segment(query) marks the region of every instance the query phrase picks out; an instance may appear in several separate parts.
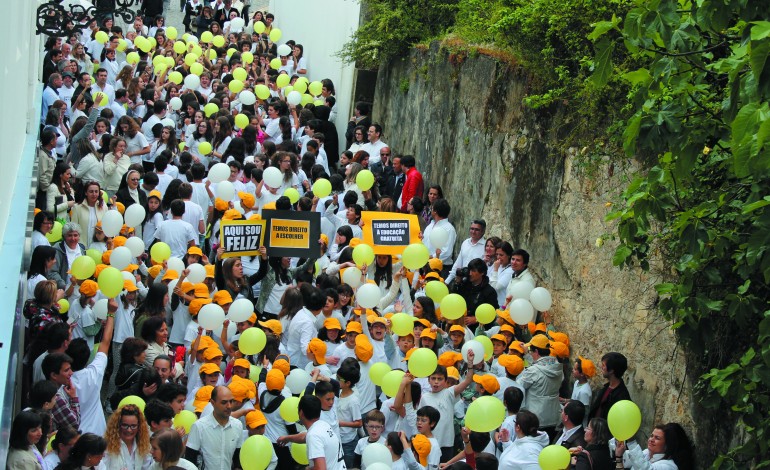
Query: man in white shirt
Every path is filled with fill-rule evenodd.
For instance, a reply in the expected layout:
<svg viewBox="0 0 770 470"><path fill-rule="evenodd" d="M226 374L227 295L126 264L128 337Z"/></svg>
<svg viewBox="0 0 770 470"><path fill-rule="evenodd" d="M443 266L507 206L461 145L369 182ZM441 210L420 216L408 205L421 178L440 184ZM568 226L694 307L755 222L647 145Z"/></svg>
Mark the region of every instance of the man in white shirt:
<svg viewBox="0 0 770 470"><path fill-rule="evenodd" d="M103 328L103 335L96 354L92 362L88 364L91 352L85 340L73 340L68 349L68 354L74 359L72 364L74 372L71 378L72 385L76 388L80 404L81 417L79 429L82 433L89 432L102 436L106 431L106 422L101 400L101 388L108 360L107 354L111 343L114 329L114 316L118 306L116 299L110 299L108 305L108 312L106 321Z"/></svg>
<svg viewBox="0 0 770 470"><path fill-rule="evenodd" d="M231 470L233 462L238 460L240 451L243 441L243 424L237 419L231 416L234 399L232 392L225 386L217 386L212 390L210 402L213 408L212 414L202 417L193 424L187 441L185 458L192 463L198 462L198 457L202 456L203 466L208 470Z"/></svg>
<svg viewBox="0 0 770 470"><path fill-rule="evenodd" d="M521 248L513 251L511 258L511 265L513 269L513 273L506 290L506 304L510 303L513 297L512 293L515 285L521 282L526 282L532 284L532 286L536 286L536 281L531 273L528 269L529 253Z"/></svg>
<svg viewBox="0 0 770 470"><path fill-rule="evenodd" d="M62 85L62 76L57 73L52 73L49 78L48 83L44 90L42 95L41 120L41 125L45 124L45 121L50 107L55 101L59 99L58 90Z"/></svg>
<svg viewBox="0 0 770 470"><path fill-rule="evenodd" d="M156 139L152 131L153 127L160 122L165 117L167 110L166 102L162 100L156 100L153 105L153 110L154 114L147 119L147 121L142 124L141 129L148 142L152 142Z"/></svg>
<svg viewBox="0 0 770 470"><path fill-rule="evenodd" d="M108 99L108 103L114 101L115 97L115 91L113 86L107 83L108 71L103 68L99 68L95 73L96 81L91 87L91 94L98 92L104 93ZM94 106L97 106L99 110L107 107L107 103L103 106L99 103L95 103Z"/></svg>
<svg viewBox="0 0 770 470"><path fill-rule="evenodd" d="M443 264L443 274L450 270L453 264L453 250L456 239L456 231L453 225L447 220L451 209L449 203L444 199L437 199L431 207L433 220L425 229L423 235L423 242L428 249L431 257L439 258ZM445 243L441 246L433 246L431 239L431 233L435 230L445 230L448 236Z"/></svg>
<svg viewBox="0 0 770 470"><path fill-rule="evenodd" d="M198 238L193 227L189 223L182 220L185 210L185 204L181 199L177 199L171 202L170 208L173 219L163 221L155 231L154 238L167 244L171 247L172 256L183 259L189 246L194 246Z"/></svg>
<svg viewBox="0 0 770 470"><path fill-rule="evenodd" d="M469 231L470 237L464 241L461 245L459 253L456 259L452 270L447 278L446 283L450 284L455 277L456 273L456 269L467 267L469 262L476 258L484 260L486 239L484 237L486 226L486 222L482 219L476 219L471 222Z"/></svg>
<svg viewBox="0 0 770 470"><path fill-rule="evenodd" d="M361 150L366 151L369 155L369 165L379 162L381 160L380 151L382 148L387 146L387 144L381 140L382 128L379 124L373 123L368 130L368 136L369 142L361 146Z"/></svg>
<svg viewBox="0 0 770 470"><path fill-rule="evenodd" d="M201 206L191 200L193 193L192 185L188 183L183 183L179 188L179 195L185 205L185 211L182 219L190 224L196 232L198 236L205 231L204 223L203 210Z"/></svg>
<svg viewBox="0 0 770 470"><path fill-rule="evenodd" d="M287 349L291 364L304 369L309 361L307 354L307 348L310 341L316 336L318 332L315 326L315 322L316 318L320 313L326 302L326 298L319 289L314 288L313 292L307 297L307 303L304 308L299 311L291 321L291 327L288 332Z"/></svg>
<svg viewBox="0 0 770 470"><path fill-rule="evenodd" d="M115 91L115 100L110 103L109 107L113 112L113 117L110 121L113 128L117 126L117 123L119 119L127 114L125 105L129 102L128 94L126 89L120 89Z"/></svg>
<svg viewBox="0 0 770 470"><path fill-rule="evenodd" d="M192 195L191 200L199 205L203 209L204 229L208 219L209 208L213 205L210 197L206 188L206 183L203 182L206 170L203 164L199 163L196 163L192 165L190 172L194 181L190 182L192 189Z"/></svg>
<svg viewBox="0 0 770 470"><path fill-rule="evenodd" d="M300 423L307 429L306 440L308 461L312 463L314 470L347 470L344 460L344 455L339 436L334 432L329 424L320 419L321 411L321 401L316 395L305 395L300 399L298 407Z"/></svg>
<svg viewBox="0 0 770 470"><path fill-rule="evenodd" d="M74 94L75 88L73 84L75 78L72 72L67 71L62 74L62 86L58 90L58 98L65 102L68 105L65 109L65 115L68 119L70 116L70 105Z"/></svg>

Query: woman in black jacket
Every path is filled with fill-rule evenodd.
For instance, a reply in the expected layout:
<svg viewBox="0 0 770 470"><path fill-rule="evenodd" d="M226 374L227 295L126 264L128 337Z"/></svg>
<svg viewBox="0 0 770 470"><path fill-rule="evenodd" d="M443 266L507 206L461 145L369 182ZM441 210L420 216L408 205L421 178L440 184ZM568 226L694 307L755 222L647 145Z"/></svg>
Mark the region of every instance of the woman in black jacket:
<svg viewBox="0 0 770 470"><path fill-rule="evenodd" d="M129 170L124 175L116 193L117 201L124 205L126 209L134 203L139 203L147 212L148 207L147 202L147 196L143 190L139 188L141 177L140 171L135 170Z"/></svg>
<svg viewBox="0 0 770 470"><path fill-rule="evenodd" d="M570 450L573 455L571 469L580 470L611 470L616 466L611 456L608 443L610 434L606 420L599 418L593 418L589 423L585 430L585 434L586 446L582 448L578 447Z"/></svg>
<svg viewBox="0 0 770 470"><path fill-rule="evenodd" d="M120 352L121 363L118 370L115 380L116 391L110 398L110 403L113 410L117 408L121 400L127 396L134 395L147 395L151 393L142 393L143 384L142 377L145 369L144 364L146 353L148 346L147 342L139 338L129 337L123 342Z"/></svg>

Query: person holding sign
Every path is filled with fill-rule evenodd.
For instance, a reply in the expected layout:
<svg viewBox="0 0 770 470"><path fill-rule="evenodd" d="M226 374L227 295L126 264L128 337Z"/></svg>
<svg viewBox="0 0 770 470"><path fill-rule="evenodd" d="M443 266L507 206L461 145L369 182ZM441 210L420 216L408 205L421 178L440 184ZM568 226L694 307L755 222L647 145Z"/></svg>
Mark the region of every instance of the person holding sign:
<svg viewBox="0 0 770 470"><path fill-rule="evenodd" d="M233 299L244 298L248 299L253 303L255 300L252 287L254 285L262 279L258 272L250 276L244 276L243 265L240 257L227 258L222 262L222 256L225 252L224 246L219 246L217 253L217 259L215 271L215 281L218 290L227 290ZM261 271L263 266L267 266L267 252L264 246L259 246L260 260L260 269Z"/></svg>
<svg viewBox="0 0 770 470"><path fill-rule="evenodd" d="M308 258L303 265L294 268L290 268L290 257L270 257L268 261L260 263L260 268L257 273L250 277L250 282L254 283L262 281L261 288L259 297L255 304L255 309L261 313L260 321L265 321L278 318L278 314L281 310L281 300L286 289L294 284L297 273L307 270L314 266L316 258Z"/></svg>

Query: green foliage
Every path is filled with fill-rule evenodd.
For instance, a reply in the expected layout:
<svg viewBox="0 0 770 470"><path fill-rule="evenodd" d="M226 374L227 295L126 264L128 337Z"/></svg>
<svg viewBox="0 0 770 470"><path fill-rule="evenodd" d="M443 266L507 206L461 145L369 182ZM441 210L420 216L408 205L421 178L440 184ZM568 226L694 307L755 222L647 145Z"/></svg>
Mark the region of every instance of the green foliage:
<svg viewBox="0 0 770 470"><path fill-rule="evenodd" d="M369 69L377 68L379 64L393 58L405 56L412 45L440 36L454 23L458 0L361 0L367 19L353 35L352 40L345 45L340 53L341 57L348 62L355 62L358 68Z"/></svg>
<svg viewBox="0 0 770 470"><path fill-rule="evenodd" d="M770 256L770 119L770 23L764 20L770 6L767 1L735 0L700 0L696 2L665 0L638 1L619 24L611 21L597 23L591 36L597 43L597 62L607 62L595 70L594 82L600 85L619 77L630 86L629 103L633 116L627 120L622 142L627 153L658 155L649 173L632 181L623 195L625 204L607 217L618 222L620 245L612 258L615 266L639 265L647 270L651 254L659 249L677 277L658 286L660 312L669 319L687 346L688 356L701 374L697 388L702 405L713 410L713 424L729 428L736 420L749 436L735 448L727 449L728 441L715 442L719 447L707 453L723 453L708 461L715 468L770 467ZM645 67L631 68L612 60L619 48Z"/></svg>

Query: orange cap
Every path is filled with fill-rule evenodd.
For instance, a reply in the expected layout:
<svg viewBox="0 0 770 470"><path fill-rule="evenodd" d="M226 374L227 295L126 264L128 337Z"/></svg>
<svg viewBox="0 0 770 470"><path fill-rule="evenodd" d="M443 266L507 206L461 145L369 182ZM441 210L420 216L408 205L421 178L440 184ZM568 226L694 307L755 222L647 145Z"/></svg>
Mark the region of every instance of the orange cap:
<svg viewBox="0 0 770 470"><path fill-rule="evenodd" d="M357 358L361 361L365 363L371 359L373 355L373 347L368 338L364 334L359 334L355 340L355 346L354 351Z"/></svg>
<svg viewBox="0 0 770 470"><path fill-rule="evenodd" d="M455 367L451 366L447 366L449 367L446 367L447 372L447 376L448 378L452 378L458 381L459 382L460 381L460 377L459 370Z"/></svg>
<svg viewBox="0 0 770 470"><path fill-rule="evenodd" d="M430 258L428 262L428 264L431 270L435 271L439 271L439 272L443 270L443 262L438 258Z"/></svg>
<svg viewBox="0 0 770 470"><path fill-rule="evenodd" d="M430 321L424 318L414 318L414 324L419 324L423 326L425 328L429 328L432 326L431 325Z"/></svg>
<svg viewBox="0 0 770 470"><path fill-rule="evenodd" d="M139 267L137 264L128 264L122 271L131 273L136 270L140 268Z"/></svg>
<svg viewBox="0 0 770 470"><path fill-rule="evenodd" d="M452 325L449 330L450 336L452 332L457 332L463 334L464 336L466 332L464 327L460 325Z"/></svg>
<svg viewBox="0 0 770 470"><path fill-rule="evenodd" d="M272 365L272 369L279 370L284 376L288 376L290 372L290 366L289 362L285 359L276 359Z"/></svg>
<svg viewBox="0 0 770 470"><path fill-rule="evenodd" d="M204 359L207 361L212 361L218 358L222 358L224 355L217 345L212 347L208 347L204 353ZM219 369L218 367L217 365L217 369Z"/></svg>
<svg viewBox="0 0 770 470"><path fill-rule="evenodd" d="M110 263L110 258L112 250L106 250L102 255L102 263L106 265L109 265Z"/></svg>
<svg viewBox="0 0 770 470"><path fill-rule="evenodd" d="M238 196L241 201L243 205L250 209L254 207L256 203L256 201L255 196L247 192L246 192L240 191L242 192L238 192Z"/></svg>
<svg viewBox="0 0 770 470"><path fill-rule="evenodd" d="M120 202L115 202L115 205L120 214L124 214L125 210L125 205Z"/></svg>
<svg viewBox="0 0 770 470"><path fill-rule="evenodd" d="M285 386L285 377L282 371L274 368L267 372L265 383L268 390L273 391L281 391Z"/></svg>
<svg viewBox="0 0 770 470"><path fill-rule="evenodd" d="M224 214L222 217L223 220L237 220L242 218L241 214L235 209L228 209Z"/></svg>
<svg viewBox="0 0 770 470"><path fill-rule="evenodd" d="M221 374L221 369L217 365L210 363L206 363L201 365L199 369L199 374L204 374L208 375L215 374ZM209 348L208 347L207 351L211 349Z"/></svg>
<svg viewBox="0 0 770 470"><path fill-rule="evenodd" d="M188 311L192 317L196 317L199 312L203 306L212 302L212 300L208 298L194 298L190 303L188 307Z"/></svg>
<svg viewBox="0 0 770 470"><path fill-rule="evenodd" d="M119 247L124 246L127 240L127 238L119 235L113 238L113 249Z"/></svg>
<svg viewBox="0 0 770 470"><path fill-rule="evenodd" d="M150 267L148 270L149 275L153 278L157 278L160 273L162 269L162 265L157 265Z"/></svg>
<svg viewBox="0 0 770 470"><path fill-rule="evenodd" d="M596 373L596 369L595 365L592 361L581 356L578 356L578 359L580 362L581 369L584 375L585 375L589 378L593 377Z"/></svg>
<svg viewBox="0 0 770 470"><path fill-rule="evenodd" d="M228 386L233 395L234 399L241 402L247 399L252 399L256 397L257 392L255 384L250 380L242 378L238 376L233 376L232 380Z"/></svg>
<svg viewBox="0 0 770 470"><path fill-rule="evenodd" d="M550 345L551 347L553 357L554 356L561 359L569 357L569 350L568 346L561 342L557 341L551 341Z"/></svg>
<svg viewBox="0 0 770 470"><path fill-rule="evenodd" d="M504 367L508 373L513 376L519 375L524 369L524 364L522 359L518 356L511 354L503 354L498 357L498 364Z"/></svg>
<svg viewBox="0 0 770 470"><path fill-rule="evenodd" d="M209 278L214 279L215 277L215 265L211 264L209 265L205 265L204 267L206 271L206 278Z"/></svg>
<svg viewBox="0 0 770 470"><path fill-rule="evenodd" d="M197 298L209 298L209 290L205 283L199 283L194 285L194 296Z"/></svg>
<svg viewBox="0 0 770 470"><path fill-rule="evenodd" d="M312 354L315 360L319 365L326 364L326 360L325 357L327 349L326 343L318 338L312 338L307 347L307 351Z"/></svg>
<svg viewBox="0 0 770 470"><path fill-rule="evenodd" d="M99 279L98 278L99 274L105 269L110 266L106 265L108 264L98 264L95 269L94 275L92 277Z"/></svg>
<svg viewBox="0 0 770 470"><path fill-rule="evenodd" d="M515 336L515 330L512 325L506 324L505 324L500 327L499 332L499 333L503 334L501 333L507 332Z"/></svg>
<svg viewBox="0 0 770 470"><path fill-rule="evenodd" d="M277 336L282 334L283 330L282 324L278 320L273 319L262 322L258 321L259 325L270 330L273 334Z"/></svg>
<svg viewBox="0 0 770 470"><path fill-rule="evenodd" d="M323 327L327 329L328 330L336 329L338 330L342 330L341 324L339 320L335 317L331 317L324 320Z"/></svg>
<svg viewBox="0 0 770 470"><path fill-rule="evenodd" d="M148 199L152 197L154 197L156 198L160 201L162 201L162 197L161 193L157 190L152 190L148 195Z"/></svg>
<svg viewBox="0 0 770 470"><path fill-rule="evenodd" d="M565 344L566 346L570 346L570 342L568 337L569 336L564 333L560 332L551 332L550 335L551 339Z"/></svg>
<svg viewBox="0 0 770 470"><path fill-rule="evenodd" d="M223 212L227 210L228 210L229 205L228 201L218 198L216 198L215 201L214 206L216 210Z"/></svg>
<svg viewBox="0 0 770 470"><path fill-rule="evenodd" d="M243 368L250 371L251 365L246 359L242 358L239 358L234 361L233 366L234 367L238 367Z"/></svg>
<svg viewBox="0 0 770 470"><path fill-rule="evenodd" d="M254 429L262 425L266 425L267 421L263 413L259 410L255 409L246 414L245 420L247 425L250 429Z"/></svg>
<svg viewBox="0 0 770 470"><path fill-rule="evenodd" d="M452 351L446 351L440 355L438 359L438 364L446 367L450 367L455 365L459 361L463 360L462 354L458 352Z"/></svg>
<svg viewBox="0 0 770 470"><path fill-rule="evenodd" d="M346 328L346 332L354 332L360 334L364 333L363 332L363 331L361 323L355 321L351 321L347 323Z"/></svg>
<svg viewBox="0 0 770 470"><path fill-rule="evenodd" d="M491 374L487 374L485 375L473 375L473 381L482 386L485 391L491 395L496 393L500 388L499 382L495 376Z"/></svg>
<svg viewBox="0 0 770 470"><path fill-rule="evenodd" d="M427 467L428 461L428 456L431 451L431 442L425 435L421 434L416 434L412 439L412 446L415 452L418 454L420 463L423 467Z"/></svg>
<svg viewBox="0 0 770 470"><path fill-rule="evenodd" d="M210 401L212 392L215 387L208 385L202 387L196 392L193 404L195 412L200 413Z"/></svg>
<svg viewBox="0 0 770 470"><path fill-rule="evenodd" d="M165 273L162 278L162 281L170 280L174 280L179 278L179 275L177 271L172 269L168 269Z"/></svg>
<svg viewBox="0 0 770 470"><path fill-rule="evenodd" d="M489 338L493 341L499 341L505 344L507 344L507 340L505 336L499 333L493 335Z"/></svg>
<svg viewBox="0 0 770 470"><path fill-rule="evenodd" d="M218 290L213 296L213 301L217 304L221 306L227 305L228 304L232 304L233 300L228 290Z"/></svg>
<svg viewBox="0 0 770 470"><path fill-rule="evenodd" d="M521 354L525 354L526 350L523 343L519 341L514 341L510 344L509 349L509 351L513 350L518 352Z"/></svg>
<svg viewBox="0 0 770 470"><path fill-rule="evenodd" d="M436 332L429 329L424 329L426 330L423 330L420 337L423 338L427 338L431 339L436 340L437 336Z"/></svg>
<svg viewBox="0 0 770 470"><path fill-rule="evenodd" d="M87 279L81 284L79 288L79 292L84 296L89 297L95 296L98 290L98 285L94 280Z"/></svg>
<svg viewBox="0 0 770 470"><path fill-rule="evenodd" d="M130 292L134 292L138 290L138 289L132 281L128 280L124 280L124 282L123 287L125 291Z"/></svg>
<svg viewBox="0 0 770 470"><path fill-rule="evenodd" d="M192 246L188 248L187 253L187 254L194 255L203 256L203 253L200 247L196 246Z"/></svg>

